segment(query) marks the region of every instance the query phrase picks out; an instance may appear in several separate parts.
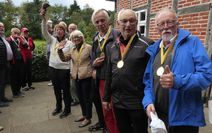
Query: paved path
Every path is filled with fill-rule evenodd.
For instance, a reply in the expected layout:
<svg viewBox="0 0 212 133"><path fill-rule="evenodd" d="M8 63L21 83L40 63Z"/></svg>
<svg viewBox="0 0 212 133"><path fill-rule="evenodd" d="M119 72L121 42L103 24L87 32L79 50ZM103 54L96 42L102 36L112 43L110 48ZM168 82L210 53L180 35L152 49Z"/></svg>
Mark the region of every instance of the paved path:
<svg viewBox="0 0 212 133"><path fill-rule="evenodd" d="M74 107L70 110L72 110L72 114L68 117L63 119L61 119L57 116L52 116L51 113L54 108L54 105L55 101L52 87L47 86L47 82L42 82L38 83L33 84L36 89L31 91L25 92L26 97L22 98L17 98L12 100L14 100L13 104L12 102L9 107L5 108L0 108L2 112L0 115L0 125L4 127L4 131L0 131L2 133L89 133L87 129L88 129L88 127L80 128L78 128L79 123L75 123L74 120L75 119L80 116L81 112L79 106ZM212 125L208 125L205 127L200 129L200 133L212 133ZM96 121L95 109L93 107L93 116L92 123L95 123ZM6 95L11 98L11 91L9 87L8 87L6 91ZM206 110L206 118L207 116L207 108ZM98 132L94 132L97 133L101 133L100 131Z"/></svg>

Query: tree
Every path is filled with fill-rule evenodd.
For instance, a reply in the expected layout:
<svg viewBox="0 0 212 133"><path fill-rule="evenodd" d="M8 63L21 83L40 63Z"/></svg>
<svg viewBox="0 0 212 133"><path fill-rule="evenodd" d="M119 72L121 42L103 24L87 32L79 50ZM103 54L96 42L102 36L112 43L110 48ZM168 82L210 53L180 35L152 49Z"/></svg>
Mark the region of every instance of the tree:
<svg viewBox="0 0 212 133"><path fill-rule="evenodd" d="M68 9L68 14L71 15L72 15L73 12L80 12L81 9L80 8L76 1L76 0L73 1L75 2L71 5L70 6L69 11Z"/></svg>
<svg viewBox="0 0 212 133"><path fill-rule="evenodd" d="M40 18L39 11L41 6L41 2L39 0L35 0L32 2L23 3L22 7L21 8L20 14L21 18L20 25L21 23L21 27L27 27L29 29L30 33L30 35L34 38L40 39L42 38L40 25L41 20Z"/></svg>

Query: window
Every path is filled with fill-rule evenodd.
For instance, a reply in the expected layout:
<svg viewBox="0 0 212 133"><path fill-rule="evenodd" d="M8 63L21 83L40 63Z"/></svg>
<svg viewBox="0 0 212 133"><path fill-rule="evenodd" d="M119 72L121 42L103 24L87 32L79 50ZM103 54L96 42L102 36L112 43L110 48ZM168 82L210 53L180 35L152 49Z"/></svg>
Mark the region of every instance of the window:
<svg viewBox="0 0 212 133"><path fill-rule="evenodd" d="M138 19L138 23L137 30L141 32L142 35L146 36L146 25L147 15L147 11L145 10L141 10L136 12Z"/></svg>

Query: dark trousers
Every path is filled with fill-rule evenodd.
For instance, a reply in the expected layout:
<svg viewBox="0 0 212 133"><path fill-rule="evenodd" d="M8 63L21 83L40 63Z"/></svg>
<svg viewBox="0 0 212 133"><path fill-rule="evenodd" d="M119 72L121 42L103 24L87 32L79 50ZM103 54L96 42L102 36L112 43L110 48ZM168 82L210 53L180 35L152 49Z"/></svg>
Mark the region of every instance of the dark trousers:
<svg viewBox="0 0 212 133"><path fill-rule="evenodd" d="M92 79L92 88L91 97L93 102L96 109L96 112L98 117L98 121L100 124L101 125L104 127L105 125L103 113L101 100L99 90L99 84L98 80L96 80Z"/></svg>
<svg viewBox="0 0 212 133"><path fill-rule="evenodd" d="M11 87L13 95L18 95L20 93L21 85L23 78L24 64L23 60L16 60L16 63L11 65L10 74L10 79Z"/></svg>
<svg viewBox="0 0 212 133"><path fill-rule="evenodd" d="M5 67L1 67L0 70L0 100L2 100L5 96L5 92L6 78L6 74L7 68Z"/></svg>
<svg viewBox="0 0 212 133"><path fill-rule="evenodd" d="M24 64L24 68L23 75L24 79L23 77L22 87L25 87L27 82L28 87L31 87L32 85L32 59L26 59L26 62Z"/></svg>
<svg viewBox="0 0 212 133"><path fill-rule="evenodd" d="M57 69L50 67L50 76L53 84L55 97L56 99L56 108L57 110L61 110L62 108L62 99L64 100L64 104L65 106L64 111L69 113L70 111L70 101L71 97L70 90L70 69Z"/></svg>
<svg viewBox="0 0 212 133"><path fill-rule="evenodd" d="M91 119L92 117L92 107L91 92L91 82L92 78L88 78L84 79L76 79L75 84L76 82L75 86L76 85L77 92L79 99L80 104L82 112L82 115L87 119Z"/></svg>
<svg viewBox="0 0 212 133"><path fill-rule="evenodd" d="M114 107L115 119L116 117L118 127L120 132L121 133L148 133L148 129L147 131L148 125L148 119L146 114L144 110L141 109L137 110L128 110Z"/></svg>
<svg viewBox="0 0 212 133"><path fill-rule="evenodd" d="M189 126L171 126L173 127L169 127L169 129L168 133L198 133L199 131L199 127Z"/></svg>

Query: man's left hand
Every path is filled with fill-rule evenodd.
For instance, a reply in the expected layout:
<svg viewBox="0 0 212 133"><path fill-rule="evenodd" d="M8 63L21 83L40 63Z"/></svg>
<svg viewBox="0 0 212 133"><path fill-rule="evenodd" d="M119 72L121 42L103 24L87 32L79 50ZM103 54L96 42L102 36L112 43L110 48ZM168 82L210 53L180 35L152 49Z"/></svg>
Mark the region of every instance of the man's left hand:
<svg viewBox="0 0 212 133"><path fill-rule="evenodd" d="M170 69L168 65L166 65L165 68L163 75L160 77L160 83L163 88L167 89L171 89L173 87L174 79L173 74Z"/></svg>

